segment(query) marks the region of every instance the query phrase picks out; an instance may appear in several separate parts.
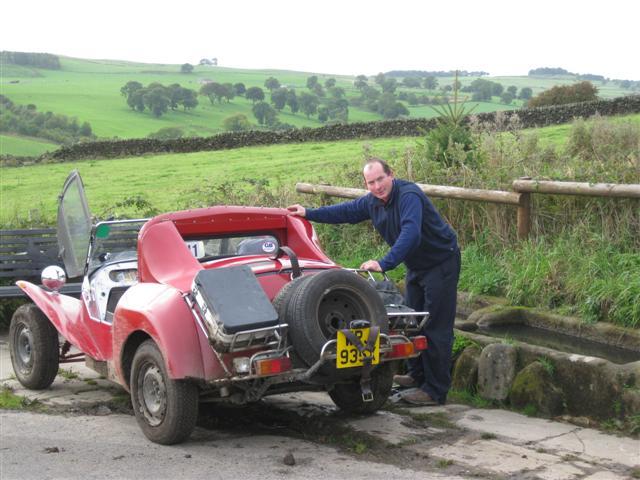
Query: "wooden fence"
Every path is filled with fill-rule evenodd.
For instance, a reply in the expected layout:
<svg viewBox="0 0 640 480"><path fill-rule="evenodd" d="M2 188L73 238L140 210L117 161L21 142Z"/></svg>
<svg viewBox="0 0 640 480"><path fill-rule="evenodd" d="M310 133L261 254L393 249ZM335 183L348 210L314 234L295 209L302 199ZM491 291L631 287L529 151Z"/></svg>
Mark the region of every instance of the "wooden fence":
<svg viewBox="0 0 640 480"><path fill-rule="evenodd" d="M528 238L531 227L531 194L548 194L575 195L597 197L635 198L640 199L640 184L614 184L549 181L533 180L529 178L521 178L512 183L513 192L494 190L487 190L423 184L416 184L429 196L434 197L510 205L517 207L517 233L519 240ZM322 194L344 198L357 198L366 194L368 190L362 189L310 184L306 183L296 183L296 192L310 194Z"/></svg>

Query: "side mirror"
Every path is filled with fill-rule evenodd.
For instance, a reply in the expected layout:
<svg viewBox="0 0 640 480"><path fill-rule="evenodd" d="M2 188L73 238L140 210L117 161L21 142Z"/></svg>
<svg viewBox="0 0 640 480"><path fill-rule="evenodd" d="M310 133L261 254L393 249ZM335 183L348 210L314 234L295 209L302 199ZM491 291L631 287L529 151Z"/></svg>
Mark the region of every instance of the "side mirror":
<svg viewBox="0 0 640 480"><path fill-rule="evenodd" d="M58 292L66 283L66 275L63 269L56 265L52 265L45 268L42 272L41 277L41 281L42 285L55 292Z"/></svg>

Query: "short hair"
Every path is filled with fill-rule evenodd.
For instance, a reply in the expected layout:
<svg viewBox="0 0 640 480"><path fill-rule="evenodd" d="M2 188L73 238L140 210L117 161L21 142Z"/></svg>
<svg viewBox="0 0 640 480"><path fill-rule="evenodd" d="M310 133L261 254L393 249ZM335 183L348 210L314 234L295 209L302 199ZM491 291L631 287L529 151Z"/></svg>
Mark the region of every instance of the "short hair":
<svg viewBox="0 0 640 480"><path fill-rule="evenodd" d="M376 157L372 157L368 159L367 160L363 167L363 169L370 165L377 163L383 168L384 173L388 175L392 175L392 170L389 165L386 161L380 158Z"/></svg>

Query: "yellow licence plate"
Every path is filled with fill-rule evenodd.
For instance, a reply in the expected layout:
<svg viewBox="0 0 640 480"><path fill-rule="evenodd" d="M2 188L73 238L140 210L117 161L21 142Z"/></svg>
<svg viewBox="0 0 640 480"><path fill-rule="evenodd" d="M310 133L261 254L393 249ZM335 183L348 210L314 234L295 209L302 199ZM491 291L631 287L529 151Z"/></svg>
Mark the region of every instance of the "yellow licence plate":
<svg viewBox="0 0 640 480"><path fill-rule="evenodd" d="M337 355L336 364L337 368L346 368L363 366L363 355L357 348L357 347L347 340L346 336L341 331L337 331ZM365 345L371 332L369 328L350 329ZM378 334L376 340L373 355L372 364L378 364L380 355L380 338Z"/></svg>

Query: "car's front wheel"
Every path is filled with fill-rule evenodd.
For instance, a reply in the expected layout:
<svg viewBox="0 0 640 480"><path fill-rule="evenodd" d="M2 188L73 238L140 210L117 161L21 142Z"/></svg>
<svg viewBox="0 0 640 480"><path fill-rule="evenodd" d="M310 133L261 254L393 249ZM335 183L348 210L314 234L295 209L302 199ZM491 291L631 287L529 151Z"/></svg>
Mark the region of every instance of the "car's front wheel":
<svg viewBox="0 0 640 480"><path fill-rule="evenodd" d="M156 443L167 445L179 443L187 439L195 427L198 414L198 390L196 385L188 381L171 379L168 375L162 354L156 344L150 339L141 344L136 352L133 360L130 384L132 403L137 421L143 432L148 439Z"/></svg>
<svg viewBox="0 0 640 480"><path fill-rule="evenodd" d="M37 390L49 388L57 375L59 363L59 349L58 332L49 320L35 304L26 304L21 306L15 311L10 324L9 341L10 356L16 377L21 384L27 388Z"/></svg>

